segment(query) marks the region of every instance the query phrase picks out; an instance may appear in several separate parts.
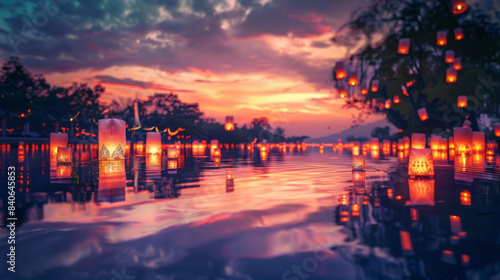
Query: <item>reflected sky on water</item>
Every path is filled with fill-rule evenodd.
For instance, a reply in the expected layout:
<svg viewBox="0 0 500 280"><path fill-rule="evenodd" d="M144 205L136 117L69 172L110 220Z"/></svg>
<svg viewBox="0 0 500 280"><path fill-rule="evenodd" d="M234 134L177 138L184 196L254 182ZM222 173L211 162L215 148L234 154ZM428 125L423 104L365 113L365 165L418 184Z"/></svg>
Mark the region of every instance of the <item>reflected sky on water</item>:
<svg viewBox="0 0 500 280"><path fill-rule="evenodd" d="M138 279L500 279L500 274L500 196L498 158L479 157L453 162L450 155L434 155L436 174L433 178L408 178L404 157L367 156L366 171L352 173L350 155L339 156L329 147L310 147L304 152L274 149L263 159L258 149L223 149L220 163L209 156L194 158L184 148L175 164L166 158L147 159L143 156L128 156L123 164L123 173L106 176L106 170L87 149L76 148L74 165L60 165L50 160L47 148L30 147L21 158L16 147L2 148L0 163L2 184L6 186L5 169L12 163L17 169L18 228L17 233L17 277L31 279L118 279L133 276ZM0 249L7 253L5 222L6 198L2 192L2 225ZM1 269L0 279L14 279L6 269Z"/></svg>

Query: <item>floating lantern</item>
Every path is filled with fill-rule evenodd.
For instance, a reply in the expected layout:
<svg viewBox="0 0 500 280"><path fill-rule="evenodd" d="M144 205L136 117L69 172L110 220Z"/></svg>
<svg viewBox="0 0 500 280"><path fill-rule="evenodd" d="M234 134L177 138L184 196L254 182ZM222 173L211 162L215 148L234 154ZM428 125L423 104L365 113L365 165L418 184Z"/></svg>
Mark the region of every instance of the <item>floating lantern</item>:
<svg viewBox="0 0 500 280"><path fill-rule="evenodd" d="M126 144L125 155L127 158L130 154L131 143L130 141L126 141Z"/></svg>
<svg viewBox="0 0 500 280"><path fill-rule="evenodd" d="M440 31L438 32L437 33L437 45L439 46L443 46L447 44L447 31Z"/></svg>
<svg viewBox="0 0 500 280"><path fill-rule="evenodd" d="M357 72L353 71L351 71L349 75L348 84L351 86L356 86L358 83L358 77Z"/></svg>
<svg viewBox="0 0 500 280"><path fill-rule="evenodd" d="M406 136L404 138L403 136L404 149L409 149L410 147L410 137Z"/></svg>
<svg viewBox="0 0 500 280"><path fill-rule="evenodd" d="M455 54L453 50L447 50L445 53L445 62L448 63L453 63L455 58Z"/></svg>
<svg viewBox="0 0 500 280"><path fill-rule="evenodd" d="M228 131L234 131L235 127L234 122L234 117L232 116L226 116L225 123L225 130Z"/></svg>
<svg viewBox="0 0 500 280"><path fill-rule="evenodd" d="M211 139L210 146L210 151L212 155L213 151L213 150L219 147L219 143L218 140L214 140L216 139L212 140Z"/></svg>
<svg viewBox="0 0 500 280"><path fill-rule="evenodd" d="M455 154L457 155L466 156L471 154L473 150L472 147L472 130L468 127L455 127L454 129L453 127L454 134L454 138Z"/></svg>
<svg viewBox="0 0 500 280"><path fill-rule="evenodd" d="M455 83L457 80L457 70L453 68L448 68L446 72L446 82L449 83Z"/></svg>
<svg viewBox="0 0 500 280"><path fill-rule="evenodd" d="M353 142L352 147L352 154L355 155L359 155L360 151L360 143L358 141L354 141L356 142Z"/></svg>
<svg viewBox="0 0 500 280"><path fill-rule="evenodd" d="M68 143L68 134L66 133L51 133L50 136L50 157L56 157L57 155L57 151L58 147L67 147Z"/></svg>
<svg viewBox="0 0 500 280"><path fill-rule="evenodd" d="M167 148L167 158L170 159L177 159L179 156L179 152L177 146L174 145Z"/></svg>
<svg viewBox="0 0 500 280"><path fill-rule="evenodd" d="M221 152L219 148L214 148L212 153L213 157L221 157Z"/></svg>
<svg viewBox="0 0 500 280"><path fill-rule="evenodd" d="M366 95L368 93L368 89L365 87L364 86L361 90L361 94L364 95Z"/></svg>
<svg viewBox="0 0 500 280"><path fill-rule="evenodd" d="M113 176L107 176L104 172L103 174L99 173L99 179L97 195L97 201L102 202L107 202L111 203L115 202L124 201L125 199L126 176L124 171Z"/></svg>
<svg viewBox="0 0 500 280"><path fill-rule="evenodd" d="M99 160L124 159L125 155L124 147L126 146L126 132L125 134L126 125L125 121L120 119L102 119L98 121L99 131Z"/></svg>
<svg viewBox="0 0 500 280"><path fill-rule="evenodd" d="M409 186L410 204L412 206L434 206L435 202L435 179L428 179L418 178L416 179L408 179Z"/></svg>
<svg viewBox="0 0 500 280"><path fill-rule="evenodd" d="M390 109L392 104L392 102L389 98L388 100L386 100L384 105L385 109Z"/></svg>
<svg viewBox="0 0 500 280"><path fill-rule="evenodd" d="M461 40L465 37L464 36L462 28L457 28L455 29L454 30L455 40Z"/></svg>
<svg viewBox="0 0 500 280"><path fill-rule="evenodd" d="M346 72L345 67L343 62L337 62L335 66L335 76L337 80L341 80L345 78L346 76Z"/></svg>
<svg viewBox="0 0 500 280"><path fill-rule="evenodd" d="M400 235L401 247L403 251L404 252L408 254L412 254L413 252L412 242L411 237L409 232L405 231L400 231Z"/></svg>
<svg viewBox="0 0 500 280"><path fill-rule="evenodd" d="M464 0L451 0L451 4L452 12L457 15L462 13L466 11L468 7Z"/></svg>
<svg viewBox="0 0 500 280"><path fill-rule="evenodd" d="M457 101L457 107L459 108L463 108L467 107L467 96L463 95L459 95L461 96L458 96Z"/></svg>
<svg viewBox="0 0 500 280"><path fill-rule="evenodd" d="M412 133L411 138L411 148L414 149L425 149L426 147L426 135L421 133Z"/></svg>
<svg viewBox="0 0 500 280"><path fill-rule="evenodd" d="M377 80L373 80L371 83L371 91L373 92L377 92L379 88L379 81Z"/></svg>
<svg viewBox="0 0 500 280"><path fill-rule="evenodd" d="M338 89L339 97L341 98L345 98L347 96L347 92L346 89L341 87L341 88Z"/></svg>
<svg viewBox="0 0 500 280"><path fill-rule="evenodd" d="M419 114L420 121L425 121L429 119L426 109L427 108L421 108L417 110L418 116Z"/></svg>
<svg viewBox="0 0 500 280"><path fill-rule="evenodd" d="M468 206L472 205L471 204L471 195L469 191L465 190L461 192L460 193L460 197L461 205Z"/></svg>
<svg viewBox="0 0 500 280"><path fill-rule="evenodd" d="M409 176L433 176L434 174L433 157L431 149L411 149L409 154L408 173Z"/></svg>
<svg viewBox="0 0 500 280"><path fill-rule="evenodd" d="M430 145L432 150L435 151L439 150L440 142L441 137L436 135L432 135L431 137L431 141Z"/></svg>
<svg viewBox="0 0 500 280"><path fill-rule="evenodd" d="M365 187L365 171L353 171L352 174L353 186L356 187Z"/></svg>
<svg viewBox="0 0 500 280"><path fill-rule="evenodd" d="M452 67L456 70L462 70L462 66L460 57L459 59L457 56L454 60Z"/></svg>
<svg viewBox="0 0 500 280"><path fill-rule="evenodd" d="M57 164L71 164L73 160L73 156L72 149L71 147L58 147L57 150Z"/></svg>
<svg viewBox="0 0 500 280"><path fill-rule="evenodd" d="M407 90L407 87L403 85L401 87L402 91L405 96L409 96L409 94Z"/></svg>
<svg viewBox="0 0 500 280"><path fill-rule="evenodd" d="M161 133L157 132L147 132L146 137L146 155L148 156L161 157L162 152Z"/></svg>
<svg viewBox="0 0 500 280"><path fill-rule="evenodd" d="M354 205L351 205L351 216L356 217L360 216L360 205L356 204L352 204Z"/></svg>
<svg viewBox="0 0 500 280"><path fill-rule="evenodd" d="M19 142L18 147L18 155L24 156L25 154L25 146L24 142Z"/></svg>
<svg viewBox="0 0 500 280"><path fill-rule="evenodd" d="M393 103L395 104L399 104L401 101L400 97L397 95L396 94L393 98Z"/></svg>
<svg viewBox="0 0 500 280"><path fill-rule="evenodd" d="M442 137L441 136L439 143L439 150L446 150L447 148L448 142L447 144L447 139Z"/></svg>
<svg viewBox="0 0 500 280"><path fill-rule="evenodd" d="M400 54L407 55L409 52L410 43L410 39L408 38L403 38L399 40L398 53Z"/></svg>
<svg viewBox="0 0 500 280"><path fill-rule="evenodd" d="M481 154L483 154L485 151L485 133L483 132L474 131L473 133L472 131L472 141L473 149L474 153Z"/></svg>
<svg viewBox="0 0 500 280"><path fill-rule="evenodd" d="M363 171L365 168L365 156L363 155L353 155L352 168L353 171Z"/></svg>
<svg viewBox="0 0 500 280"><path fill-rule="evenodd" d="M500 123L495 123L493 124L494 128L494 133L496 137L500 137Z"/></svg>
<svg viewBox="0 0 500 280"><path fill-rule="evenodd" d="M379 138L378 138L375 137L371 139L371 145L370 143L371 150L376 150L377 152L380 148L379 145L380 141L379 143Z"/></svg>

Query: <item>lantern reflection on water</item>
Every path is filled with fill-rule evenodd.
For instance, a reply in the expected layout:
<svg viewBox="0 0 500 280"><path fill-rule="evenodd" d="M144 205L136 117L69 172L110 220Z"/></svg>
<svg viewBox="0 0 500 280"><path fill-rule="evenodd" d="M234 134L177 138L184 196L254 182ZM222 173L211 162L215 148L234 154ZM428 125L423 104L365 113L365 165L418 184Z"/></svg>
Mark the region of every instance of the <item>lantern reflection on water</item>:
<svg viewBox="0 0 500 280"><path fill-rule="evenodd" d="M410 204L412 206L434 206L435 202L434 195L435 197L435 179L430 179L418 178L416 179L408 179L409 186Z"/></svg>
<svg viewBox="0 0 500 280"><path fill-rule="evenodd" d="M98 121L99 131L99 160L123 159L125 158L126 136L125 130L126 124L124 120L118 119L102 119Z"/></svg>
<svg viewBox="0 0 500 280"><path fill-rule="evenodd" d="M408 173L409 176L433 176L434 174L433 157L431 149L411 149L409 154Z"/></svg>
<svg viewBox="0 0 500 280"><path fill-rule="evenodd" d="M371 83L371 91L373 92L377 92L379 88L379 81L377 80L373 80Z"/></svg>
<svg viewBox="0 0 500 280"><path fill-rule="evenodd" d="M493 124L494 128L494 133L496 137L500 137L500 123L495 123Z"/></svg>
<svg viewBox="0 0 500 280"><path fill-rule="evenodd" d="M58 147L57 150L57 164L71 164L73 160L73 155L72 148L70 147Z"/></svg>
<svg viewBox="0 0 500 280"><path fill-rule="evenodd" d="M111 203L115 202L124 201L125 199L125 190L126 182L125 171L116 173L112 176L106 176L109 175L105 173L103 174L99 173L99 180L97 196L97 202L107 202ZM106 161L101 161L100 164L101 166L101 163Z"/></svg>
<svg viewBox="0 0 500 280"><path fill-rule="evenodd" d="M414 149L422 149L426 148L426 135L422 133L412 133L411 138L411 148Z"/></svg>
<svg viewBox="0 0 500 280"><path fill-rule="evenodd" d="M400 231L400 236L401 248L403 252L407 254L411 254L413 253L413 249L411 236L409 232L405 231Z"/></svg>
<svg viewBox="0 0 500 280"><path fill-rule="evenodd" d="M25 154L25 146L24 142L19 142L18 147L18 156L24 156Z"/></svg>
<svg viewBox="0 0 500 280"><path fill-rule="evenodd" d="M230 171L227 171L226 174L226 192L233 192L234 190L234 179Z"/></svg>
<svg viewBox="0 0 500 280"><path fill-rule="evenodd" d="M353 155L352 168L353 171L363 171L365 168L365 156L363 155Z"/></svg>
<svg viewBox="0 0 500 280"><path fill-rule="evenodd" d="M137 143L135 145L135 155L143 155L144 148L144 144L143 141L137 141Z"/></svg>
<svg viewBox="0 0 500 280"><path fill-rule="evenodd" d="M353 186L356 187L365 187L365 171L353 171L352 174Z"/></svg>
<svg viewBox="0 0 500 280"><path fill-rule="evenodd" d="M161 133L157 132L147 132L146 137L146 155L149 157L161 157L162 152Z"/></svg>
<svg viewBox="0 0 500 280"><path fill-rule="evenodd" d="M50 136L50 157L57 157L57 151L58 147L67 147L68 143L68 134L66 133L51 133Z"/></svg>
<svg viewBox="0 0 500 280"><path fill-rule="evenodd" d="M454 128L453 129L454 133L454 137L455 155L457 156L461 155L462 156L466 156L471 154L473 150L472 147L472 132L471 128L467 127L456 127Z"/></svg>
<svg viewBox="0 0 500 280"><path fill-rule="evenodd" d="M167 173L170 174L177 174L178 162L178 160L176 159L168 159L167 162Z"/></svg>

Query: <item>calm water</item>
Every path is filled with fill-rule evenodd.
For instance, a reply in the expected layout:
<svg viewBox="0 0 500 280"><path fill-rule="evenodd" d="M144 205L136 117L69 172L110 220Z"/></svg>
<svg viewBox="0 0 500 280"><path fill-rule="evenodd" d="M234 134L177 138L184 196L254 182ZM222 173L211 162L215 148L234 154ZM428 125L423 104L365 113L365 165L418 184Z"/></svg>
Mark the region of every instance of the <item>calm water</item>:
<svg viewBox="0 0 500 280"><path fill-rule="evenodd" d="M500 279L500 195L498 158L477 158L469 165L454 165L446 155L436 162L436 176L432 179L413 180L408 178L404 160L394 157L367 160L366 173L352 173L350 155L338 156L328 146L321 155L315 147L303 152L274 152L265 160L247 150L224 150L220 164L215 164L209 157L196 159L189 156L178 159L176 173L168 170L169 163L164 157L158 165L145 165L145 157L128 157L125 161L126 176L118 180L99 178L99 166L87 152L78 152L73 166L56 166L50 162L47 151L29 150L24 158L18 157L16 148L0 153L1 186L6 186L6 168L11 164L17 167L17 196L16 274L6 271L7 233L5 226L7 203L5 192L1 192L2 204L0 242L0 279L294 279Z"/></svg>

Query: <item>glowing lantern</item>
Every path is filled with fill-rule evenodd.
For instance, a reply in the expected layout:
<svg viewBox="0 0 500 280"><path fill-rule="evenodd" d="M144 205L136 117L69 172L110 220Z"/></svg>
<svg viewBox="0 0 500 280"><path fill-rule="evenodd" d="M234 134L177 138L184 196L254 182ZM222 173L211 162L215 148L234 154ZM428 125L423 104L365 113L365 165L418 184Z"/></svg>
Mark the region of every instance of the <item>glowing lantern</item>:
<svg viewBox="0 0 500 280"><path fill-rule="evenodd" d="M461 96L458 96L457 103L457 107L462 108L468 107L467 106L467 96L463 95L459 95Z"/></svg>
<svg viewBox="0 0 500 280"><path fill-rule="evenodd" d="M500 123L495 123L493 124L494 128L494 133L496 137L500 137Z"/></svg>
<svg viewBox="0 0 500 280"><path fill-rule="evenodd" d="M403 84L401 87L402 91L405 96L409 96L409 94L407 90L407 86L406 88Z"/></svg>
<svg viewBox="0 0 500 280"><path fill-rule="evenodd" d="M167 162L167 173L170 174L175 174L177 173L178 161L175 159L168 159Z"/></svg>
<svg viewBox="0 0 500 280"><path fill-rule="evenodd" d="M405 231L400 231L400 236L401 246L402 250L406 253L409 254L413 253L413 250L411 237L409 232Z"/></svg>
<svg viewBox="0 0 500 280"><path fill-rule="evenodd" d="M57 163L60 164L71 164L73 160L73 156L72 149L71 147L58 147L57 152Z"/></svg>
<svg viewBox="0 0 500 280"><path fill-rule="evenodd" d="M431 141L430 145L432 150L434 151L439 150L440 142L441 137L436 135L432 135L431 137Z"/></svg>
<svg viewBox="0 0 500 280"><path fill-rule="evenodd" d="M425 134L417 133L412 133L411 138L411 148L414 149L425 149L426 145L426 136Z"/></svg>
<svg viewBox="0 0 500 280"><path fill-rule="evenodd" d="M345 88L341 87L338 89L339 97L341 98L345 98L347 96L347 92Z"/></svg>
<svg viewBox="0 0 500 280"><path fill-rule="evenodd" d="M388 100L386 100L384 105L385 109L390 109L392 104L392 102L389 98Z"/></svg>
<svg viewBox="0 0 500 280"><path fill-rule="evenodd" d="M161 133L157 132L147 132L146 139L146 155L149 156L161 157L162 152Z"/></svg>
<svg viewBox="0 0 500 280"><path fill-rule="evenodd" d="M464 37L462 28L457 28L455 29L454 30L455 40L462 40L463 38Z"/></svg>
<svg viewBox="0 0 500 280"><path fill-rule="evenodd" d="M337 62L335 66L335 75L337 80L341 80L345 78L346 76L346 72L345 67L343 62Z"/></svg>
<svg viewBox="0 0 500 280"><path fill-rule="evenodd" d="M410 39L408 38L403 38L399 40L398 53L400 54L407 55L409 52L410 43Z"/></svg>
<svg viewBox="0 0 500 280"><path fill-rule="evenodd" d="M353 171L363 171L365 168L365 156L363 155L353 155L352 168Z"/></svg>
<svg viewBox="0 0 500 280"><path fill-rule="evenodd" d="M472 134L472 141L473 149L474 153L483 154L485 151L485 134L484 132L480 132L474 131Z"/></svg>
<svg viewBox="0 0 500 280"><path fill-rule="evenodd" d="M351 215L354 217L358 217L360 214L360 205L356 204L353 204L351 207Z"/></svg>
<svg viewBox="0 0 500 280"><path fill-rule="evenodd" d="M409 176L433 176L434 174L433 157L431 149L411 149L409 154L408 173Z"/></svg>
<svg viewBox="0 0 500 280"><path fill-rule="evenodd" d="M403 137L402 140L404 145L404 149L409 149L410 147L410 138L407 136Z"/></svg>
<svg viewBox="0 0 500 280"><path fill-rule="evenodd" d="M446 150L447 148L448 142L447 144L447 139L442 137L440 138L439 149L442 150Z"/></svg>
<svg viewBox="0 0 500 280"><path fill-rule="evenodd" d="M115 176L120 175L125 172L125 169L124 160L100 160L99 163L99 178L103 177L104 176Z"/></svg>
<svg viewBox="0 0 500 280"><path fill-rule="evenodd" d="M138 155L142 155L143 153L144 148L144 144L143 141L137 141L137 143L135 145L135 154Z"/></svg>
<svg viewBox="0 0 500 280"><path fill-rule="evenodd" d="M101 173L101 169L100 167L98 188L97 195L97 201L102 202L116 202L125 200L125 195L126 177L124 169L120 172L116 173L111 176L107 173ZM105 162L109 163L113 161L102 161L100 165ZM115 161L113 162L124 162L122 161ZM103 167L104 171L107 168Z"/></svg>
<svg viewBox="0 0 500 280"><path fill-rule="evenodd" d="M450 216L450 227L452 232L454 233L458 233L462 231L461 223L461 219L459 216L451 215Z"/></svg>
<svg viewBox="0 0 500 280"><path fill-rule="evenodd" d="M356 86L358 83L358 77L357 72L351 71L349 75L348 84L351 86Z"/></svg>
<svg viewBox="0 0 500 280"><path fill-rule="evenodd" d="M468 7L464 0L451 0L451 7L454 14L460 14L466 11Z"/></svg>
<svg viewBox="0 0 500 280"><path fill-rule="evenodd" d="M218 140L214 140L216 139L212 140L211 139L210 146L210 150L212 154L213 152L213 150L219 147L219 143Z"/></svg>
<svg viewBox="0 0 500 280"><path fill-rule="evenodd" d="M434 196L435 196L435 179L426 179L418 178L416 179L408 179L409 186L410 204L412 206L434 206L435 202Z"/></svg>
<svg viewBox="0 0 500 280"><path fill-rule="evenodd" d="M124 159L125 157L125 152L124 147L126 147L126 135L125 131L126 125L125 121L120 119L102 119L98 121L99 131L99 160Z"/></svg>
<svg viewBox="0 0 500 280"><path fill-rule="evenodd" d="M354 141L356 142L353 142L352 150L352 154L355 155L359 155L360 151L360 143L358 141Z"/></svg>
<svg viewBox="0 0 500 280"><path fill-rule="evenodd" d="M234 131L235 128L234 123L234 117L232 116L226 116L225 123L225 130L228 131Z"/></svg>
<svg viewBox="0 0 500 280"><path fill-rule="evenodd" d="M446 82L449 83L455 83L457 80L457 70L453 68L448 68L446 72Z"/></svg>
<svg viewBox="0 0 500 280"><path fill-rule="evenodd" d="M51 133L50 136L50 157L56 157L57 155L57 151L58 147L67 147L68 143L68 134L64 133Z"/></svg>
<svg viewBox="0 0 500 280"><path fill-rule="evenodd" d="M455 54L453 50L447 50L445 53L445 62L448 63L453 63L455 58Z"/></svg>
<svg viewBox="0 0 500 280"><path fill-rule="evenodd" d="M459 59L457 56L454 60L452 67L456 70L462 70L462 66L460 57Z"/></svg>
<svg viewBox="0 0 500 280"><path fill-rule="evenodd" d="M429 119L426 109L427 108L421 108L417 110L418 116L419 114L420 121L425 121Z"/></svg>
<svg viewBox="0 0 500 280"><path fill-rule="evenodd" d="M379 88L379 81L377 80L373 80L371 84L371 91L373 92L377 92Z"/></svg>
<svg viewBox="0 0 500 280"><path fill-rule="evenodd" d="M179 152L177 146L173 145L175 146L172 146L168 147L167 152L167 158L170 159L177 159L179 155Z"/></svg>
<svg viewBox="0 0 500 280"><path fill-rule="evenodd" d="M447 31L440 31L438 32L437 33L437 45L439 46L443 46L447 44Z"/></svg>
<svg viewBox="0 0 500 280"><path fill-rule="evenodd" d="M221 157L221 152L219 148L214 148L212 153L213 157Z"/></svg>
<svg viewBox="0 0 500 280"><path fill-rule="evenodd" d="M472 130L468 127L455 127L454 130L454 138L455 154L457 155L466 156L471 154L473 150L472 147Z"/></svg>
<svg viewBox="0 0 500 280"><path fill-rule="evenodd" d="M366 95L368 93L368 89L365 87L364 86L361 90L361 94L364 95Z"/></svg>
<svg viewBox="0 0 500 280"><path fill-rule="evenodd" d="M465 190L465 191L460 192L460 197L461 205L468 206L472 205L471 204L471 195L469 191Z"/></svg>
<svg viewBox="0 0 500 280"><path fill-rule="evenodd" d="M400 97L397 95L396 94L393 98L393 103L395 104L399 104L401 101Z"/></svg>
<svg viewBox="0 0 500 280"><path fill-rule="evenodd" d="M380 141L379 143L379 138L374 137L374 138L371 139L371 146L370 144L371 150L376 150L377 152L380 148L379 145Z"/></svg>

